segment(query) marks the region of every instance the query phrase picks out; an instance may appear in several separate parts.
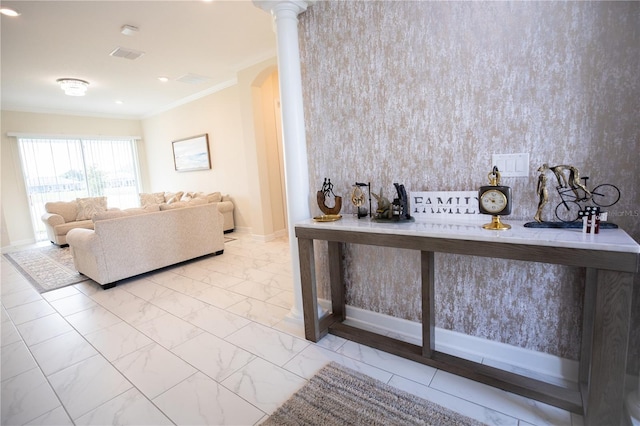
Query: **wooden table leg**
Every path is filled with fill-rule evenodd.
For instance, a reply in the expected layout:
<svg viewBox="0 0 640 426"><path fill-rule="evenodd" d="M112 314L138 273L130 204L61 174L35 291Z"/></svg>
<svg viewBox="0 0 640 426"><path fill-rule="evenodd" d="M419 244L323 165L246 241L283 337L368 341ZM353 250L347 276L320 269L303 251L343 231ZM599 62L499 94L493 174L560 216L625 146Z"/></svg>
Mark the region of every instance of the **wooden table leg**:
<svg viewBox="0 0 640 426"><path fill-rule="evenodd" d="M319 326L318 310L316 280L315 275L315 266L313 240L298 238L298 247L300 267L302 298L305 334L305 338L316 343L321 337Z"/></svg>
<svg viewBox="0 0 640 426"><path fill-rule="evenodd" d="M422 291L422 337L423 341L422 348L422 355L430 359L435 348L435 337L434 339L435 323L434 292L434 282L435 278L434 263L434 252L429 252L421 251L421 269Z"/></svg>
<svg viewBox="0 0 640 426"><path fill-rule="evenodd" d="M346 318L345 297L345 291L343 279L344 275L343 270L343 243L330 241L329 240L328 245L329 270L331 290L332 310L333 318L338 321L342 321Z"/></svg>
<svg viewBox="0 0 640 426"><path fill-rule="evenodd" d="M590 300L585 299L585 303L592 303L592 307L584 307L588 314L592 308L593 316L593 330L590 345L590 367L587 374L586 367L580 369L586 373L586 395L583 394L584 422L585 426L618 425L623 424L623 403L631 309L631 302L633 282L633 274L606 270L587 271L587 285L596 287L587 289L586 294ZM590 274L597 274L595 281Z"/></svg>

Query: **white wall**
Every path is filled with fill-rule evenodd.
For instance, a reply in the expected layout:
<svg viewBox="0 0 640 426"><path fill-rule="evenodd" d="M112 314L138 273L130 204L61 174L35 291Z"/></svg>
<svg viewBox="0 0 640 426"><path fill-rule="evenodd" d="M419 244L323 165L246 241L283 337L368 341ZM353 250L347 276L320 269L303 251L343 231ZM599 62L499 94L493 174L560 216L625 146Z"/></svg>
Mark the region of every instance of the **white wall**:
<svg viewBox="0 0 640 426"><path fill-rule="evenodd" d="M275 58L242 71L239 75L237 84L163 113L141 120L145 138L146 158L151 184L146 190L150 192L167 191L197 191L210 192L219 191L230 196L236 206L234 214L236 228L261 236L273 234L274 228L270 205L264 208L261 199L271 199L268 175L270 167L265 140L271 140L275 131L273 118L266 122L264 117L273 117L273 105L277 89L274 93L272 79L267 79L269 85L263 91L261 75L266 72L269 76L274 72ZM188 172L175 172L172 148L173 141L205 133L208 134L212 166L211 170ZM252 95L253 89L265 94L258 105ZM264 105L271 105L271 111L264 111ZM261 170L265 170L267 178L262 178ZM265 218L269 226L264 226Z"/></svg>

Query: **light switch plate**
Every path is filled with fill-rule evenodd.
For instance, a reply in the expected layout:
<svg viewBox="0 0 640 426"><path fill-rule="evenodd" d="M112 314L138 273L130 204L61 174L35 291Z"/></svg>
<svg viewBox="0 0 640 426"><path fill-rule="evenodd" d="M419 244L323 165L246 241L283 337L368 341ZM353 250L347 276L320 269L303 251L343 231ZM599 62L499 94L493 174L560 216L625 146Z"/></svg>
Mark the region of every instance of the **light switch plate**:
<svg viewBox="0 0 640 426"><path fill-rule="evenodd" d="M497 166L502 177L528 177L529 173L529 153L516 153L512 154L492 154L492 166Z"/></svg>

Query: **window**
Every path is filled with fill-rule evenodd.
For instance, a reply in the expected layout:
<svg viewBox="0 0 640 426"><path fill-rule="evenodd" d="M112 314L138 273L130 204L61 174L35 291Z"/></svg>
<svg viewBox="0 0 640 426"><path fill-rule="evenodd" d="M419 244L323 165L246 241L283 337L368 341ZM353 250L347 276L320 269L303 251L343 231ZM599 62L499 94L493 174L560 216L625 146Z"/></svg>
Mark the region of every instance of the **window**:
<svg viewBox="0 0 640 426"><path fill-rule="evenodd" d="M74 138L64 139L19 137L18 142L32 221L37 242L46 239L46 231L40 218L45 212L44 203L51 201L70 201L77 198L101 196L107 196L108 207L128 208L139 206L139 172L135 139L92 139Z"/></svg>

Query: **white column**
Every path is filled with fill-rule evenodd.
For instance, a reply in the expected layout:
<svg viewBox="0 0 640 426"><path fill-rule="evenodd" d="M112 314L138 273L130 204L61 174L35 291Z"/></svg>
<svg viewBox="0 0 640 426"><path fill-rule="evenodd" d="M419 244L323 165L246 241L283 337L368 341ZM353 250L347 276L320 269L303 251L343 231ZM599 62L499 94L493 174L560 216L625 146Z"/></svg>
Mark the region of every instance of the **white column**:
<svg viewBox="0 0 640 426"><path fill-rule="evenodd" d="M300 60L298 38L298 15L306 10L311 1L297 0L254 0L254 5L272 14L274 20L277 43L278 68L281 104L285 170L285 182L287 202L288 228L294 287L294 304L288 316L289 320L302 322L303 315L298 246L294 231L294 223L311 218L310 211L309 179L302 92Z"/></svg>
<svg viewBox="0 0 640 426"><path fill-rule="evenodd" d="M627 408L632 419L636 422L640 422L640 377L638 377L638 387L637 391L630 393L627 397L626 404L627 402Z"/></svg>

